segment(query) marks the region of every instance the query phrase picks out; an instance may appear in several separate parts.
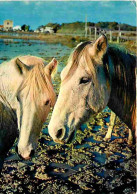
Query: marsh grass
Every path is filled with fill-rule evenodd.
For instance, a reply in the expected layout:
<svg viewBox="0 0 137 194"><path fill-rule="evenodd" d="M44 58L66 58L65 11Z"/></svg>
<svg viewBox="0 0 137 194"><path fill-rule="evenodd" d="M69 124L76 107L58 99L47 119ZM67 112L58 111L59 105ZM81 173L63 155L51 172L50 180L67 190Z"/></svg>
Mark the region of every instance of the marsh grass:
<svg viewBox="0 0 137 194"><path fill-rule="evenodd" d="M18 36L15 36L15 35L11 33L8 35L4 34L0 35L0 39L16 39L29 40L38 40L45 41L47 43L53 44L60 43L67 46L72 48L76 46L78 43L90 40L93 41L94 41L93 36L92 38L90 37L78 36L77 34L76 36L60 34L47 34L37 33L29 32L31 33L25 32L27 33L23 32L18 33ZM128 50L133 53L136 53L137 48L136 41L128 41L119 43L115 42L118 40L114 40L112 44L122 45L124 47Z"/></svg>

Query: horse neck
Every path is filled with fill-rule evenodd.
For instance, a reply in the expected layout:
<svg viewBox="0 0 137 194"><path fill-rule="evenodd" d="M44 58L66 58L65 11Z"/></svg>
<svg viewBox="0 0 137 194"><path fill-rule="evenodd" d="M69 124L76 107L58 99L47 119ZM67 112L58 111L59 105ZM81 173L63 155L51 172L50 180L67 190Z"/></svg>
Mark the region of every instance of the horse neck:
<svg viewBox="0 0 137 194"><path fill-rule="evenodd" d="M135 76L135 71L136 61L134 56L130 55L118 50L119 51L114 50L110 50L108 53L108 61L110 73L111 91L110 98L108 104L108 105L116 114L118 116L127 124L129 128L134 129L135 129L135 109L136 105L135 103L136 95Z"/></svg>

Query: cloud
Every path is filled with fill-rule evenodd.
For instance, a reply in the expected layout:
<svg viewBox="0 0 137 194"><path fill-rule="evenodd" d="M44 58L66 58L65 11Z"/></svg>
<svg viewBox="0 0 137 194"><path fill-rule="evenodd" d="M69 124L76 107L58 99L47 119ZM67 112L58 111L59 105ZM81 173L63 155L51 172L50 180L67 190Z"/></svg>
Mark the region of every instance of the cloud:
<svg viewBox="0 0 137 194"><path fill-rule="evenodd" d="M30 4L28 3L32 1L33 0L0 0L1 3L1 1L4 2L14 2L18 1L23 2L26 4Z"/></svg>
<svg viewBox="0 0 137 194"><path fill-rule="evenodd" d="M99 1L100 6L105 7L113 7L114 6L112 2L113 1L109 1L107 0L105 1Z"/></svg>
<svg viewBox="0 0 137 194"><path fill-rule="evenodd" d="M31 1L25 0L21 2L25 3L24 4L28 5L30 2Z"/></svg>

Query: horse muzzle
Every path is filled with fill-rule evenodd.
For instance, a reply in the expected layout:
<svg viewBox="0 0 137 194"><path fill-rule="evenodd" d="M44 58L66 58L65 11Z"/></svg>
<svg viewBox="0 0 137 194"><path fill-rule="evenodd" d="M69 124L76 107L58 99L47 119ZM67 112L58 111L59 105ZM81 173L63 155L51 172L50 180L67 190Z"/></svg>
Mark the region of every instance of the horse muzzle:
<svg viewBox="0 0 137 194"><path fill-rule="evenodd" d="M55 143L64 144L70 143L75 139L76 131L77 130L74 130L70 132L66 131L68 130L64 128L60 128L56 133L56 137L54 134L53 140Z"/></svg>
<svg viewBox="0 0 137 194"><path fill-rule="evenodd" d="M21 159L26 160L30 160L34 155L35 151L33 150L29 151L25 151L21 152L18 148L17 144L15 149L16 151L16 152Z"/></svg>

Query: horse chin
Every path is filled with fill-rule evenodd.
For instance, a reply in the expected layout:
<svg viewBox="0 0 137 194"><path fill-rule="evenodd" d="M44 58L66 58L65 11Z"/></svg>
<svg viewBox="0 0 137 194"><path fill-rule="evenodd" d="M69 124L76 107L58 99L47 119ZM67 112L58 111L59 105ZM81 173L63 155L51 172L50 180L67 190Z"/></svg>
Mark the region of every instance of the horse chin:
<svg viewBox="0 0 137 194"><path fill-rule="evenodd" d="M65 144L66 143L62 140L57 139L53 139L54 142L57 143L61 144Z"/></svg>
<svg viewBox="0 0 137 194"><path fill-rule="evenodd" d="M24 155L26 154L22 155L18 154L20 158L22 158L24 160L29 160L34 156L34 152L33 149L29 155L28 154Z"/></svg>
<svg viewBox="0 0 137 194"><path fill-rule="evenodd" d="M19 158L23 160L30 160L32 158L29 156L25 156L18 153Z"/></svg>
<svg viewBox="0 0 137 194"><path fill-rule="evenodd" d="M33 157L35 152L33 148L31 151L23 151L23 152L19 150L17 144L15 148L17 155L18 153L19 158L25 160L29 160Z"/></svg>

